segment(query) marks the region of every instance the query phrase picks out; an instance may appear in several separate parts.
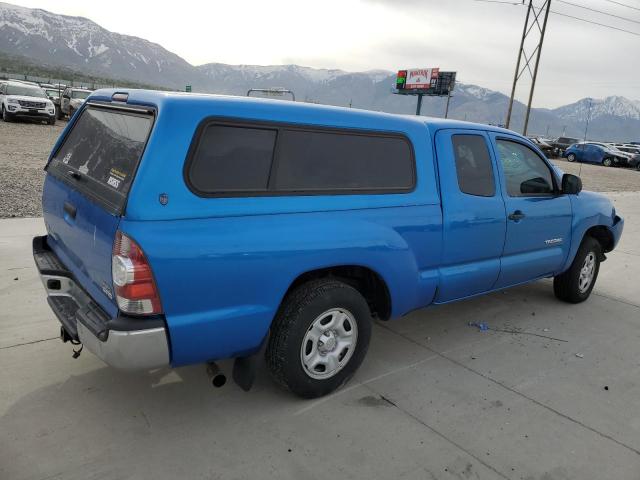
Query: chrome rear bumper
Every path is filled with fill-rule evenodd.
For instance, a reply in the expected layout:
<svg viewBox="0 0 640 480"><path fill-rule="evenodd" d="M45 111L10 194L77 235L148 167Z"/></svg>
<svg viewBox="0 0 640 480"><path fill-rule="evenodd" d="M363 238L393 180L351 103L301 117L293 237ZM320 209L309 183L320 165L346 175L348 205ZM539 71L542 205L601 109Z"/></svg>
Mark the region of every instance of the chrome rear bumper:
<svg viewBox="0 0 640 480"><path fill-rule="evenodd" d="M111 318L76 282L72 274L62 263L55 253L48 247L46 236L33 238L33 256L47 294L47 300L54 313L72 339L80 341L86 348L111 366L121 369L132 370L149 369L170 365L170 352L164 317L142 318L130 317L119 314L116 318Z"/></svg>

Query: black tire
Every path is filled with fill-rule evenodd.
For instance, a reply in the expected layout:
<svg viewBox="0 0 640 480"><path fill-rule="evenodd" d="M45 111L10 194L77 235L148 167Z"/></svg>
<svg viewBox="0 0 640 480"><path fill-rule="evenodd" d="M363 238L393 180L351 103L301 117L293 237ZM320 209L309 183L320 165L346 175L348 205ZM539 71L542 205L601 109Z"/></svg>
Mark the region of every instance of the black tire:
<svg viewBox="0 0 640 480"><path fill-rule="evenodd" d="M354 288L342 282L331 279L320 279L308 282L298 287L285 298L272 325L271 332L265 355L268 368L275 381L295 394L305 398L313 398L329 394L347 382L353 375L361 364L367 352L371 334L372 322L370 309L364 297ZM303 363L303 342L315 323L321 322L322 315L332 309L345 310L352 315L357 327L355 331L357 335L353 351L348 353L342 352L343 358L350 356L335 374L326 378L313 378Z"/></svg>
<svg viewBox="0 0 640 480"><path fill-rule="evenodd" d="M56 119L58 120L62 120L63 118L63 114L59 106L56 105L55 109L56 113Z"/></svg>
<svg viewBox="0 0 640 480"><path fill-rule="evenodd" d="M610 167L614 164L613 163L611 158L604 158L602 161L602 165L606 167Z"/></svg>
<svg viewBox="0 0 640 480"><path fill-rule="evenodd" d="M4 106L2 106L2 113L1 111L3 121L6 122L12 122L13 120L13 115L12 115L5 110Z"/></svg>
<svg viewBox="0 0 640 480"><path fill-rule="evenodd" d="M53 117L51 118L46 122L50 125L55 125L56 121L56 119L57 118Z"/></svg>
<svg viewBox="0 0 640 480"><path fill-rule="evenodd" d="M574 153L570 153L567 157L567 160L570 162L574 162L576 159L576 155Z"/></svg>
<svg viewBox="0 0 640 480"><path fill-rule="evenodd" d="M602 248L599 242L590 236L586 236L583 240L569 269L558 276L554 277L554 294L559 299L571 303L579 303L584 301L589 297L598 277L600 262L602 255ZM580 283L581 273L585 265L585 261L589 255L593 255L594 261L593 272L591 280L587 288L581 290Z"/></svg>

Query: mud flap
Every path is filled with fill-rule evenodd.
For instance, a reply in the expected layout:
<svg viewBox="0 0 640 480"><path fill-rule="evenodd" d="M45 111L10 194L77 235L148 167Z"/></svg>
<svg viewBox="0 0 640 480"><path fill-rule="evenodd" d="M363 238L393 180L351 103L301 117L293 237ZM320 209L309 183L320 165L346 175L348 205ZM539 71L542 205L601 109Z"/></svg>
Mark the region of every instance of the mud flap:
<svg viewBox="0 0 640 480"><path fill-rule="evenodd" d="M254 383L259 362L262 357L262 353L266 344L268 338L268 334L263 340L258 350L254 354L243 357L237 357L234 362L232 374L232 377L235 383L244 391L249 391Z"/></svg>

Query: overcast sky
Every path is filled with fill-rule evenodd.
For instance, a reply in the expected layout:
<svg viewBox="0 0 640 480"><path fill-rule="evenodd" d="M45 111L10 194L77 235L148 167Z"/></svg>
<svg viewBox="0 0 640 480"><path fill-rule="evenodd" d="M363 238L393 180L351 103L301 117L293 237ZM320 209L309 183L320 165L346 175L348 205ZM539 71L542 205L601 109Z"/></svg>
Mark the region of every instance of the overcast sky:
<svg viewBox="0 0 640 480"><path fill-rule="evenodd" d="M168 2L111 0L104 2L85 0L8 0L13 3L68 15L84 16L115 32L142 37L160 44L195 65L211 62L264 65L290 63L322 68L338 68L351 71L437 66L445 70L456 70L460 81L509 93L527 7L470 0L279 0L265 1L251 0L235 1L223 0ZM621 95L640 101L640 0L619 0L638 9L625 8L607 0L571 0L571 2L631 19L635 22L609 17L554 0L552 10L638 32L638 36L612 30L552 14L549 21L534 101L536 107L555 107L588 96L599 98L611 95ZM529 87L522 83L517 97L526 102Z"/></svg>

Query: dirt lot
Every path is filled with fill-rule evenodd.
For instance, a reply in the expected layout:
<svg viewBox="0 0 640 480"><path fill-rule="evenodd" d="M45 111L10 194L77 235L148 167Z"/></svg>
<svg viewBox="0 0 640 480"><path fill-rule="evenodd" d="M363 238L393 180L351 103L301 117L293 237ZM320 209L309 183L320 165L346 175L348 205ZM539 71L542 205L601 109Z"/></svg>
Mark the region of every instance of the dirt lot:
<svg viewBox="0 0 640 480"><path fill-rule="evenodd" d="M67 122L59 122L54 126L24 122L16 123L0 123L0 190L2 197L0 204L0 218L15 217L32 217L41 215L40 197L44 175L42 170L51 149ZM567 173L579 173L582 178L585 189L599 191L640 191L640 172L628 169L606 168L598 165L572 164L562 159L556 159L556 163Z"/></svg>
<svg viewBox="0 0 640 480"><path fill-rule="evenodd" d="M40 198L44 176L43 168L50 152L66 123L58 121L55 126L33 123L10 123L0 122L0 190L2 197L0 204L0 218L41 216Z"/></svg>

